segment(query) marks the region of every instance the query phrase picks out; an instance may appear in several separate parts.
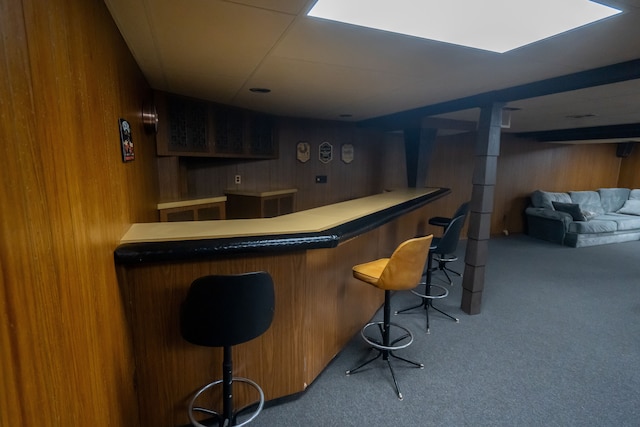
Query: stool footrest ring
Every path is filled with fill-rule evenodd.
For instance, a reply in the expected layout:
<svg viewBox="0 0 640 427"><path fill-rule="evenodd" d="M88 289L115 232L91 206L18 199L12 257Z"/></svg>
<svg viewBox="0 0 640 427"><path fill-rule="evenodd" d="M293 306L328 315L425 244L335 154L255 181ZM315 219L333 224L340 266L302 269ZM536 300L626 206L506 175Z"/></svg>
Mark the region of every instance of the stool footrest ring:
<svg viewBox="0 0 640 427"><path fill-rule="evenodd" d="M445 287L438 285L431 284L427 285L427 289L424 291L429 293L421 293L413 289L410 292L419 297L427 299L439 299L444 298L448 295L449 291ZM430 293L432 288L436 288L440 292L434 295ZM418 285L426 285L425 283L421 283Z"/></svg>
<svg viewBox="0 0 640 427"><path fill-rule="evenodd" d="M215 386L223 383L223 380L218 380L208 384L197 391L189 402L188 411L188 416L192 425L196 427L208 427L200 423L194 418L193 412L201 412L213 415L219 418L223 418L220 414L212 410L194 406L196 401L202 393ZM248 384L254 388L259 394L259 401L258 406L251 416L240 424L233 424L237 427L240 427L248 424L255 419L262 410L264 406L265 399L263 391L257 383L249 379L240 377L233 377L232 382L240 382ZM237 412L233 414L235 418ZM224 425L231 425L224 423L223 419Z"/></svg>
<svg viewBox="0 0 640 427"><path fill-rule="evenodd" d="M414 339L413 335L410 330L402 326L395 323L389 323L390 328L392 326L397 328L405 332L405 335L400 338L393 341L393 343L407 339L410 340L404 344L396 345L392 345L386 346L378 342L374 341L365 335L366 329L372 326L379 326L381 329L385 322L379 321L381 322L372 322L368 323L362 328L361 333L363 340L373 347L380 350L390 350L390 351L402 349L407 347L412 344Z"/></svg>

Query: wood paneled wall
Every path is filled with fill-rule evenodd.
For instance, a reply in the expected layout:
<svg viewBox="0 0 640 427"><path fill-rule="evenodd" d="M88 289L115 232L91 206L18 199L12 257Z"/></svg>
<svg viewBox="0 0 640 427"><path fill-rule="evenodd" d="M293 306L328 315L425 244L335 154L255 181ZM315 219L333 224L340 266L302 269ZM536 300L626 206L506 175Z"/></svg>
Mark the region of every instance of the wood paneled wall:
<svg viewBox="0 0 640 427"><path fill-rule="evenodd" d="M621 159L620 171L618 185L620 187L637 189L635 188L640 188L640 144L636 143L631 153L628 157Z"/></svg>
<svg viewBox="0 0 640 427"><path fill-rule="evenodd" d="M616 144L592 144L576 145L541 143L522 139L503 132L501 139L501 151L498 160L497 180L491 229L493 235L501 234L505 229L510 233L519 233L524 231L525 227L523 212L527 204L530 193L537 189L552 191L589 190L604 187L618 187L618 174L620 167L620 159L616 157ZM437 139L427 179L427 186L444 186L452 189L452 194L435 202L430 206L439 214L452 212L464 201L469 199L471 194L474 162L475 133L467 133ZM438 233L434 229L428 228L429 232Z"/></svg>
<svg viewBox="0 0 640 427"><path fill-rule="evenodd" d="M533 141L525 141L508 135L503 136L501 155L499 159L496 193L491 232L497 234L506 229L510 232L523 232L525 218L523 212L529 202L529 194L536 189L550 191L568 191L595 190L599 188L618 186L618 174L621 160L616 157L616 144L584 144L578 145L541 143Z"/></svg>
<svg viewBox="0 0 640 427"><path fill-rule="evenodd" d="M406 187L406 178L402 135L377 132L357 128L354 124L346 123L283 118L278 120L279 159L269 160L236 160L209 158L160 158L165 166L160 169L160 181L174 180L180 184L162 188L161 201L173 201L177 199L199 198L222 195L225 189L258 190L269 189L297 188L295 210L302 210L374 194L389 188ZM302 140L311 144L311 159L303 164L296 159L296 144ZM318 160L319 145L326 140L333 145L333 160L326 164ZM355 153L354 160L348 164L341 161L340 152L342 144L353 144ZM317 184L315 180L316 175L327 175L327 184ZM238 186L234 182L235 175L241 175L242 183Z"/></svg>
<svg viewBox="0 0 640 427"><path fill-rule="evenodd" d="M384 133L364 130L345 123L283 119L280 123L280 159L253 161L240 161L212 159L161 159L171 166L160 171L160 179L168 180L170 175L183 177L182 192L184 199L222 195L225 188L257 189L266 188L298 188L296 195L296 210L302 210L376 193L391 188L407 187L403 137L401 133ZM621 186L640 186L640 177L636 172L640 163L640 150L635 150L629 158L624 159L621 171L621 159L616 157L616 144L588 144L580 145L539 143L503 133L498 168L491 232L495 236L506 230L510 233L524 232L525 223L523 214L530 193L537 189L552 191L582 190ZM435 215L448 215L471 196L474 162L475 132L437 138L430 163L425 185L431 187L447 187L452 189L452 195L435 201L430 207ZM313 156L306 164L295 160L295 148L298 141L308 141L312 144ZM334 146L334 160L327 165L317 160L318 145L323 141L330 141ZM355 148L355 161L351 164L344 164L339 157L340 145L351 142ZM315 184L315 175L328 175L328 184ZM244 181L241 185L235 185L232 178L239 173ZM166 194L167 201L174 200L179 190ZM440 228L427 226L426 232L439 234Z"/></svg>
<svg viewBox="0 0 640 427"><path fill-rule="evenodd" d="M154 139L144 133L140 119L141 104L151 93L102 0L70 1L0 0L0 94L0 173L2 185L0 193L0 357L0 426L134 426L139 424L134 382L133 352L113 261L113 251L130 223L154 220L157 194ZM121 161L118 118L130 120L137 159L124 165Z"/></svg>

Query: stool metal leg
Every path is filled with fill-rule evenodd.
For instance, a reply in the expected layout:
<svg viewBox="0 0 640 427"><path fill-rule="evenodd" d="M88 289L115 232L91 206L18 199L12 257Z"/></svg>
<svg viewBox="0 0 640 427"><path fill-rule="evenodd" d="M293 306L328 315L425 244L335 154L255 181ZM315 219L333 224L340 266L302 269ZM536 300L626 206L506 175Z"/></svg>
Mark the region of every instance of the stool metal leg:
<svg viewBox="0 0 640 427"><path fill-rule="evenodd" d="M264 394L261 388L253 381L246 378L237 377L233 378L232 367L232 346L225 346L223 352L223 379L211 383L197 391L190 401L188 409L188 416L192 425L198 427L207 427L195 419L193 412L199 412L214 416L218 422L217 426L234 426L241 427L253 421L261 411L264 405ZM235 412L233 402L233 382L242 382L248 384L258 391L259 395L258 407L248 419L239 424L236 424L236 418L238 414L254 405L249 405ZM222 384L223 392L223 409L222 414L212 410L201 407L195 406L196 401L202 393L214 386Z"/></svg>
<svg viewBox="0 0 640 427"><path fill-rule="evenodd" d="M428 262L426 270L425 290L425 294L420 294L414 290L410 291L423 299L420 304L396 311L395 314L402 314L416 308L422 307L425 309L426 319L426 333L430 335L429 307L448 317L458 323L460 320L439 309L433 305L433 299L438 299L446 297L448 295L448 291L444 288L438 285L431 285L432 265L431 252L428 257ZM432 295L431 290L432 286L442 290L442 293L438 295ZM422 285L423 283L418 284Z"/></svg>
<svg viewBox="0 0 640 427"><path fill-rule="evenodd" d="M448 268L447 264L450 262L456 261L458 258L454 256L452 257L439 256L437 259L438 267L432 270L439 270L443 272L447 279L449 285L453 285L453 281L447 272L449 272L458 276L458 277L462 277L462 274L452 269Z"/></svg>
<svg viewBox="0 0 640 427"><path fill-rule="evenodd" d="M225 423L233 418L233 397L232 358L232 351L231 346L224 346L223 365L223 415Z"/></svg>
<svg viewBox="0 0 640 427"><path fill-rule="evenodd" d="M383 310L383 322L369 322L361 331L361 336L371 347L379 353L375 357L366 361L355 368L346 371L346 376L355 373L363 367L378 359L381 356L387 363L390 370L395 389L398 399L402 400L403 396L399 389L395 374L389 356L413 365L419 368L424 368L423 364L406 359L393 354L393 351L408 347L413 341L413 336L409 330L399 325L390 322L390 291L385 290L385 301ZM372 325L377 325L380 331L382 338L382 343L375 339L365 336L365 330ZM405 331L404 335L391 341L390 336L390 329L392 325ZM400 345L395 345L399 342L408 338L410 342Z"/></svg>

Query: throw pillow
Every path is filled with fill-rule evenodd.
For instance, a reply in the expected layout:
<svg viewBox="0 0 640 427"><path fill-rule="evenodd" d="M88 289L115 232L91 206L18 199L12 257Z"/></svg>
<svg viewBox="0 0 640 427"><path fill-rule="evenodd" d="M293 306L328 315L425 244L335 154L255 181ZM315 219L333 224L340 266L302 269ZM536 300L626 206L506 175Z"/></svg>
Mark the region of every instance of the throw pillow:
<svg viewBox="0 0 640 427"><path fill-rule="evenodd" d="M640 216L640 200L631 199L626 201L622 208L621 208L616 212L624 214L636 215Z"/></svg>
<svg viewBox="0 0 640 427"><path fill-rule="evenodd" d="M587 220L583 214L580 208L579 204L565 203L557 202L553 201L552 204L555 210L558 211L567 213L571 215L574 221L585 221Z"/></svg>

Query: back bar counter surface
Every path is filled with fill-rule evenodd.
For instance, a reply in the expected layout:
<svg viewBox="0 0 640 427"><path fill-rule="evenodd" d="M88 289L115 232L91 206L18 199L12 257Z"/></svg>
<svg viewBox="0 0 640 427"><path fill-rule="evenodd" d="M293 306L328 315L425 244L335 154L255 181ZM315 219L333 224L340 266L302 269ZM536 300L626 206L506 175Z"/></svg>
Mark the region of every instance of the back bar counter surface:
<svg viewBox="0 0 640 427"><path fill-rule="evenodd" d="M267 401L303 392L347 343L371 318L383 303L383 295L374 288L360 285L352 276L353 265L388 256L402 241L425 233L430 214L428 204L450 193L447 188L409 188L392 191L272 218L133 224L123 237L114 255L134 347L136 379L142 427L181 426L187 424L187 404L194 391L214 379L221 378L222 351L192 346L181 338L179 324L180 306L192 282L198 277L215 274L236 274L254 271L267 271L273 278L276 298L274 319L270 329L256 339L234 347L234 375L250 378L261 385Z"/></svg>

